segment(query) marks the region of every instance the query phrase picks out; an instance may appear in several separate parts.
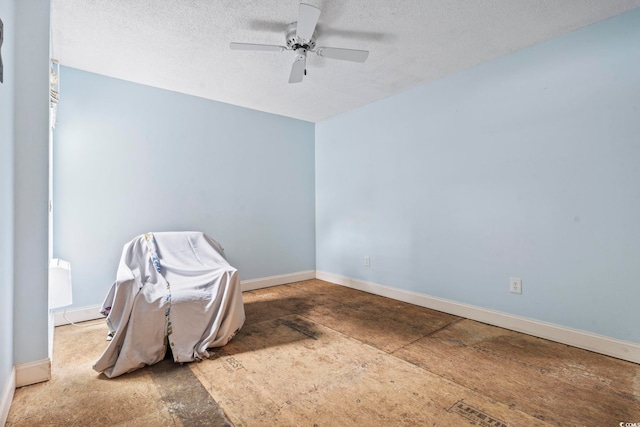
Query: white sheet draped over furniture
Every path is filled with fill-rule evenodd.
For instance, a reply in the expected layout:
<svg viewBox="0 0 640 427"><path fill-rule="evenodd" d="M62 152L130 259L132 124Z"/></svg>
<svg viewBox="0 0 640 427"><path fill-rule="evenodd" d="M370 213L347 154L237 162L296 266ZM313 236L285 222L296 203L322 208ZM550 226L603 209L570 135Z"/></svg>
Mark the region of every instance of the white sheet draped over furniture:
<svg viewBox="0 0 640 427"><path fill-rule="evenodd" d="M209 357L208 348L223 346L230 340L244 323L245 317L238 271L227 262L222 247L214 240L200 232L160 232L138 236L124 246L115 281L111 287L100 312L107 316L107 322L112 338L106 349L93 368L111 378L163 360L169 343L175 362L188 362Z"/></svg>

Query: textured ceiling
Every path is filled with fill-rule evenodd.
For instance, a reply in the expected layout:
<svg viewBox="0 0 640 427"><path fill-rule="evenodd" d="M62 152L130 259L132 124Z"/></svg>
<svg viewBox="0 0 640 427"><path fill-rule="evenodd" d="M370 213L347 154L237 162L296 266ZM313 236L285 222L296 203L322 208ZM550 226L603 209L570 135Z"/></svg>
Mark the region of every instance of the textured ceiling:
<svg viewBox="0 0 640 427"><path fill-rule="evenodd" d="M363 64L318 57L310 53L307 65L308 74L302 83L288 84L288 78L295 53L234 51L229 48L230 41L284 45L284 27L297 19L299 0L51 0L53 55L63 65L130 81L313 122L321 120L473 66L640 6L639 0L304 0L320 9L318 45L369 50L369 57Z"/></svg>

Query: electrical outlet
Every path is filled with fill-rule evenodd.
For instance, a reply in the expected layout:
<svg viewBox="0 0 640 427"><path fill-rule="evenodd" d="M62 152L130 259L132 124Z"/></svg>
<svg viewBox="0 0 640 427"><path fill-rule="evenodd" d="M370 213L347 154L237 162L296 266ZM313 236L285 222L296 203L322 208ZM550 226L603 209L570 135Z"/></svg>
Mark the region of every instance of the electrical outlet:
<svg viewBox="0 0 640 427"><path fill-rule="evenodd" d="M369 256L365 256L364 259L364 265L367 267L371 266L370 265L370 258Z"/></svg>
<svg viewBox="0 0 640 427"><path fill-rule="evenodd" d="M509 291L512 293L518 294L522 294L522 279L520 278L515 278L511 277L509 280Z"/></svg>

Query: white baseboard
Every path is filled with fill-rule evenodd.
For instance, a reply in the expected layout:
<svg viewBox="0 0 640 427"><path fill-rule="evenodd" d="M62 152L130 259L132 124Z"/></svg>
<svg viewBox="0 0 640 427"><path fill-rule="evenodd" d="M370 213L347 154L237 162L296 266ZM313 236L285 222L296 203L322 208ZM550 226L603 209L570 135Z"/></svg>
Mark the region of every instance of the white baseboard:
<svg viewBox="0 0 640 427"><path fill-rule="evenodd" d="M95 305L54 312L54 325L57 326L65 325L73 323L81 322L103 318L105 317L99 312L103 305L99 304Z"/></svg>
<svg viewBox="0 0 640 427"><path fill-rule="evenodd" d="M241 281L242 292L317 278L329 282L424 307L440 311L515 331L607 355L640 364L640 344L608 337L487 309L418 293L389 287L375 283L350 278L320 271L311 270L300 272ZM95 305L54 313L55 326L98 319L103 317L99 312L101 305Z"/></svg>
<svg viewBox="0 0 640 427"><path fill-rule="evenodd" d="M263 288L317 278L315 270L305 271L287 274L247 280L241 281L241 288L243 292ZM68 325L66 324L88 321L103 318L105 317L98 312L103 307L99 304L90 306L83 307L59 311L54 312L54 325L57 326Z"/></svg>
<svg viewBox="0 0 640 427"><path fill-rule="evenodd" d="M16 387L15 376L15 368L12 368L10 375L5 384L3 388L2 393L0 397L0 425L4 426L6 423Z"/></svg>
<svg viewBox="0 0 640 427"><path fill-rule="evenodd" d="M359 280L324 272L316 271L316 278L321 280L401 301L470 319L511 330L603 354L636 363L640 363L640 344L608 337L509 314L404 290L389 287L375 283Z"/></svg>
<svg viewBox="0 0 640 427"><path fill-rule="evenodd" d="M17 365L15 367L15 387L21 387L50 380L51 376L51 362L49 358Z"/></svg>
<svg viewBox="0 0 640 427"><path fill-rule="evenodd" d="M241 287L243 292L253 290L274 286L296 282L306 280L316 279L316 274L315 270L308 270L310 271L305 271L287 274L254 279L241 281Z"/></svg>

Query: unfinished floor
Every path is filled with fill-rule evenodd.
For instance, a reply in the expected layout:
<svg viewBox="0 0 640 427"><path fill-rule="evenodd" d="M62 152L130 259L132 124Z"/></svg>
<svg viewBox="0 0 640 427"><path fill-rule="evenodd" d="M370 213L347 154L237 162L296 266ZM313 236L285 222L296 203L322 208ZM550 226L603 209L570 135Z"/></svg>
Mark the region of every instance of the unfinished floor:
<svg viewBox="0 0 640 427"><path fill-rule="evenodd" d="M110 380L90 369L106 345L104 320L56 328L52 380L16 390L7 426L327 426L418 425L441 426L612 426L640 421L640 365L320 281L312 280L243 293L248 321L229 345L213 351L212 359L180 366L168 360Z"/></svg>

